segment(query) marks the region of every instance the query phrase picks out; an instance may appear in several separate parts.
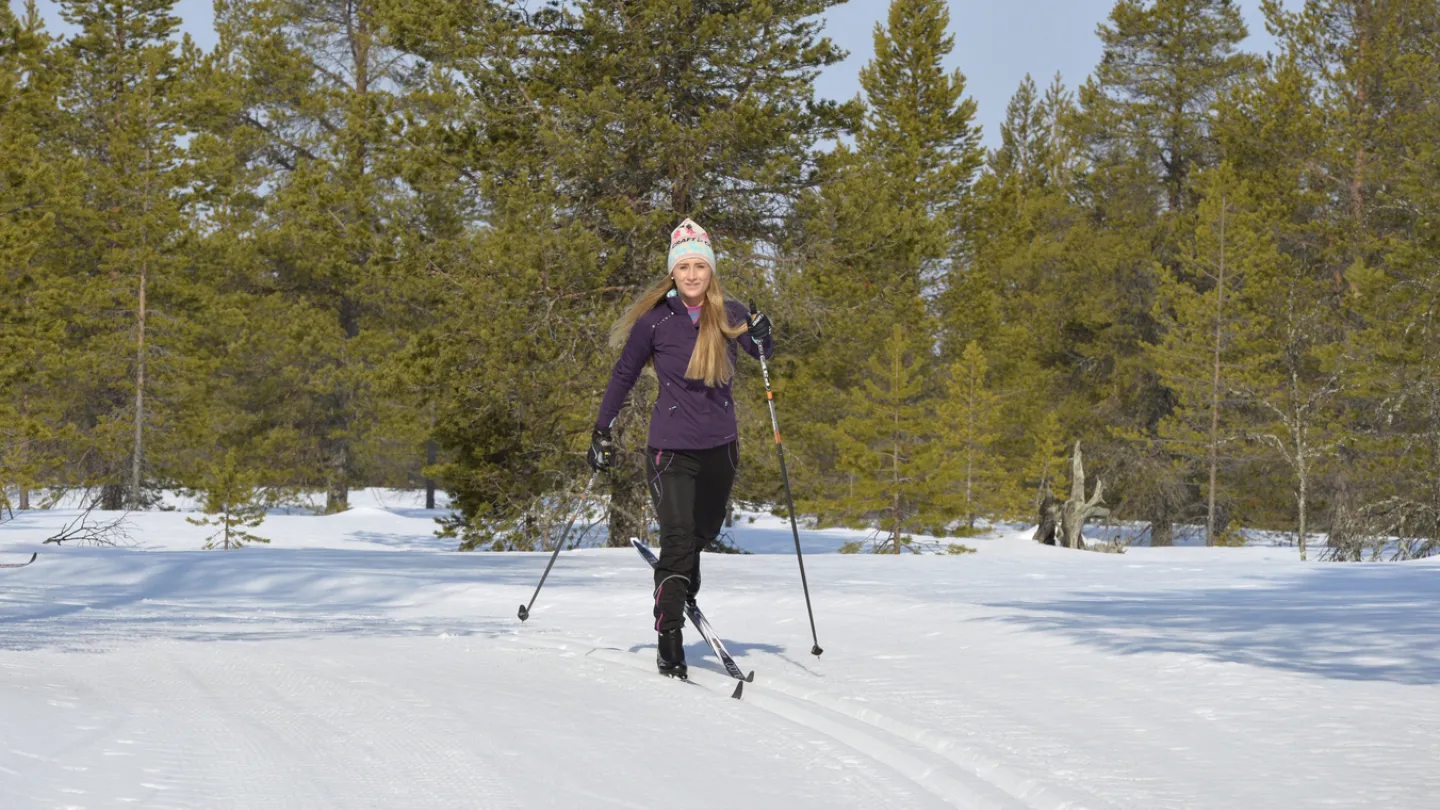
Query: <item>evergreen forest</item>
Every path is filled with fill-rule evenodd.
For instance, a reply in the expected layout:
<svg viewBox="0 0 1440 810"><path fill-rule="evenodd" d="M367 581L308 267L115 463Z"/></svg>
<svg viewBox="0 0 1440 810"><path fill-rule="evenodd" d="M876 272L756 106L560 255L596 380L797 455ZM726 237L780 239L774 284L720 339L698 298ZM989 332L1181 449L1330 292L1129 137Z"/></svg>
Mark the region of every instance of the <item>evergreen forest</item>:
<svg viewBox="0 0 1440 810"><path fill-rule="evenodd" d="M818 99L815 78L846 55L825 33L823 14L844 13L842 0L214 0L217 45L206 51L182 34L173 0L59 0L73 34L48 31L35 0L0 3L0 480L6 510L46 508L59 492L81 492L102 510L156 509L163 490L199 491L229 514L309 491L338 513L355 487L440 487L455 508L440 528L465 550L536 550L558 535L591 476L584 453L615 355L605 335L627 304L664 272L669 230L689 216L711 232L726 293L769 314L776 328L770 372L797 512L813 525L873 528L873 551L903 552L916 534L961 537L1001 520L1034 522L1048 495L1070 491L1070 455L1078 443L1115 519L1143 527L1145 542L1227 544L1264 529L1343 561L1440 553L1440 0L1257 0L1276 46L1264 55L1241 48L1250 31L1233 0L1119 0L1095 31L1104 54L1089 76L1033 76L1014 88L999 133L981 134L946 0L892 0L853 99ZM647 534L643 449L655 382L644 378L617 423L618 464L596 482L612 539ZM783 488L759 366L742 356L735 383L742 456L735 501L783 512Z"/></svg>

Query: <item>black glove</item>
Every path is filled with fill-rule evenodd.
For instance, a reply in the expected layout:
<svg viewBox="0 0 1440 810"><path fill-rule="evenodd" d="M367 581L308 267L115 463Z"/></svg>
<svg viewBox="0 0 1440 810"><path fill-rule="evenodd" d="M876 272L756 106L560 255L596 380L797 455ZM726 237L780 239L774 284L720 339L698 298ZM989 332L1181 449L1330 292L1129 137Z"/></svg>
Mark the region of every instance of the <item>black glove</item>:
<svg viewBox="0 0 1440 810"><path fill-rule="evenodd" d="M607 471L613 462L614 444L609 427L596 427L592 433L592 440L587 455L587 462L597 472Z"/></svg>
<svg viewBox="0 0 1440 810"><path fill-rule="evenodd" d="M756 312L750 316L749 334L752 339L758 343L771 336L772 326L770 319L764 313Z"/></svg>

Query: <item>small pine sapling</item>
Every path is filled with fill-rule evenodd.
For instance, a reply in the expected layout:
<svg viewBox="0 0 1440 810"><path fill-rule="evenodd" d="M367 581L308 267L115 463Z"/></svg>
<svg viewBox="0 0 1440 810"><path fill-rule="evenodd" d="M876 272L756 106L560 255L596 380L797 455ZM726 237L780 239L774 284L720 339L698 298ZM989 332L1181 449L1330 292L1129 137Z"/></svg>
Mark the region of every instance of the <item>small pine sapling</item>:
<svg viewBox="0 0 1440 810"><path fill-rule="evenodd" d="M203 512L210 517L185 519L193 525L218 527L216 531L206 539L205 549L238 549L249 543L270 543L269 539L257 536L245 530L258 527L265 520L266 510L256 472L241 467L234 451L230 449L221 462L210 466L204 491Z"/></svg>

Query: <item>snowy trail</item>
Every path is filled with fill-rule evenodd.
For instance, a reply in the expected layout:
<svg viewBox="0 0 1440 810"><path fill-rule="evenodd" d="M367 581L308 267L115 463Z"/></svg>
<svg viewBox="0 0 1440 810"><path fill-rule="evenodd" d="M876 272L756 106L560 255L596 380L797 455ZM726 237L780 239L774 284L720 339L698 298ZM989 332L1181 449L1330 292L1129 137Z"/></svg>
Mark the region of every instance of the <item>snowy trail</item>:
<svg viewBox="0 0 1440 810"><path fill-rule="evenodd" d="M358 510L358 515L271 518L276 546L228 554L164 550L195 547L174 514L141 515L145 551L46 548L37 563L0 580L0 808L531 808L960 808L964 810L1229 810L1236 807L1433 809L1440 777L1440 565L1306 566L1287 549L1137 549L1122 557L1068 554L1005 538L979 543L980 554L962 558L807 557L824 657L814 659L793 557L708 555L702 604L742 666L758 672L741 702L697 633L686 634L695 684L679 684L653 675L647 566L628 548L563 554L528 623L515 620L515 605L527 601L546 556L435 553L425 518ZM27 548L32 534L0 525L0 552Z"/></svg>
<svg viewBox="0 0 1440 810"><path fill-rule="evenodd" d="M107 655L106 667L81 678L63 671L71 662L43 654L0 670L0 691L28 691L32 699L6 709L10 728L48 729L44 745L0 733L5 775L0 801L6 808L140 806L161 808L482 807L588 806L601 807L719 806L742 799L764 806L829 807L940 807L891 772L833 740L818 740L807 726L778 722L723 695L579 660L451 639L326 644L321 656L310 642L271 641L262 655L245 642L150 642ZM658 737L683 771L682 778L650 779Z"/></svg>

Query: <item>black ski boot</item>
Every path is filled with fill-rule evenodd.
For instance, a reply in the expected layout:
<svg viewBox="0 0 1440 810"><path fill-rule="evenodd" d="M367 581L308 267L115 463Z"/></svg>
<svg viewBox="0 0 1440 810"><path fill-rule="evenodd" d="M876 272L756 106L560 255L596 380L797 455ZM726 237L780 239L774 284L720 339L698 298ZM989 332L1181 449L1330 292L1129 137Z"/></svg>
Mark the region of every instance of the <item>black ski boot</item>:
<svg viewBox="0 0 1440 810"><path fill-rule="evenodd" d="M688 676L684 655L682 629L676 629L660 633L658 637L657 666L658 670L661 674L686 680Z"/></svg>

